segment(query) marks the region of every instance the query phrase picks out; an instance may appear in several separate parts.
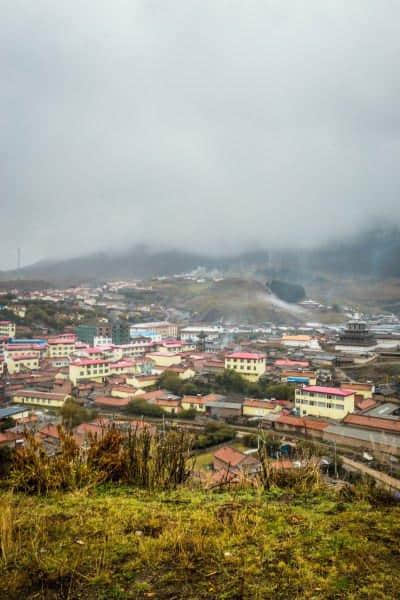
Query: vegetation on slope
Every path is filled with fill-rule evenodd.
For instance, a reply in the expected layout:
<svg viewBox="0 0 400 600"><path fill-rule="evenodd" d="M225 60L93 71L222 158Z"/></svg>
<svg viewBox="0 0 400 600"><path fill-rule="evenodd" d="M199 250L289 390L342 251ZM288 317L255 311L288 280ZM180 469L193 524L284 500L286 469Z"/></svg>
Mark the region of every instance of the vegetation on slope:
<svg viewBox="0 0 400 600"><path fill-rule="evenodd" d="M275 294L279 298L287 302L292 303L296 303L301 301L305 299L306 295L304 287L302 285L276 280L272 280L269 286L271 292Z"/></svg>
<svg viewBox="0 0 400 600"><path fill-rule="evenodd" d="M154 493L114 487L92 491L51 495L45 499L6 492L0 498L1 558L0 597L10 599L78 599L97 600L154 598L158 600L269 599L397 599L400 587L399 554L400 508L377 508L366 502L343 503L333 495L295 496L273 489L267 495L256 490L212 494L184 488L174 492Z"/></svg>

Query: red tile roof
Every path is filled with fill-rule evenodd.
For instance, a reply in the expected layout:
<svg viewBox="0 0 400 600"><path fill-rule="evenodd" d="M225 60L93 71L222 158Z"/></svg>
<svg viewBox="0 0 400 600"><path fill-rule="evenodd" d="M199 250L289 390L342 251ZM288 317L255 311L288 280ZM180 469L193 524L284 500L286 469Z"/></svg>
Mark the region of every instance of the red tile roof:
<svg viewBox="0 0 400 600"><path fill-rule="evenodd" d="M239 465L246 457L246 455L239 451L229 446L224 447L220 448L214 453L214 458L226 463L234 467Z"/></svg>
<svg viewBox="0 0 400 600"><path fill-rule="evenodd" d="M59 439L60 435L59 434L58 428L56 425L50 424L42 428L39 432L39 434L43 437L49 437Z"/></svg>
<svg viewBox="0 0 400 600"><path fill-rule="evenodd" d="M297 417L292 415L283 415L279 417L274 422L293 426L297 427L309 429L322 430L328 427L329 423L325 421L306 418Z"/></svg>
<svg viewBox="0 0 400 600"><path fill-rule="evenodd" d="M363 397L359 398L356 397L356 406L359 410L363 411L372 408L376 406L376 402L371 398L364 399Z"/></svg>
<svg viewBox="0 0 400 600"><path fill-rule="evenodd" d="M129 398L119 398L108 396L99 396L95 398L95 404L103 406L112 407L125 407L129 404L130 400Z"/></svg>
<svg viewBox="0 0 400 600"><path fill-rule="evenodd" d="M343 423L350 425L360 426L372 429L378 429L386 431L390 431L392 433L400 433L400 419L382 418L364 415L350 414L343 419Z"/></svg>
<svg viewBox="0 0 400 600"><path fill-rule="evenodd" d="M0 432L0 445L9 443L14 441L20 437L19 435L13 432L9 432L5 431L7 432Z"/></svg>

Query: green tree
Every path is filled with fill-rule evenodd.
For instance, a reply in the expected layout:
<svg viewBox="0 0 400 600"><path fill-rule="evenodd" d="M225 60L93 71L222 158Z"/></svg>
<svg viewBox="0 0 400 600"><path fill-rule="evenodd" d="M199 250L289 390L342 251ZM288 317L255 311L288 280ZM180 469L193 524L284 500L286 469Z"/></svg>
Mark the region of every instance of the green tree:
<svg viewBox="0 0 400 600"><path fill-rule="evenodd" d="M86 409L80 405L74 400L71 399L66 401L63 407L61 408L60 413L62 417L62 423L66 428L71 429L79 425L84 422L90 422L94 418L97 413L92 410Z"/></svg>
<svg viewBox="0 0 400 600"><path fill-rule="evenodd" d="M156 405L149 404L146 400L139 398L129 402L126 409L128 414L153 417L159 418L166 414L164 410L160 407Z"/></svg>

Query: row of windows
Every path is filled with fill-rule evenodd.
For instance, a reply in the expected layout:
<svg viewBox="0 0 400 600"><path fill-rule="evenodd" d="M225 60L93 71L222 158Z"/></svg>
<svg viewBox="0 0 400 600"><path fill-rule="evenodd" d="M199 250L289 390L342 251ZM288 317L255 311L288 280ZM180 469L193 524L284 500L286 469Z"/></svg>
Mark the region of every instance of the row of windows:
<svg viewBox="0 0 400 600"><path fill-rule="evenodd" d="M318 401L302 399L301 400L297 398L296 400L296 404L308 405L313 406L324 408L340 410L344 410L344 405L342 404L336 404Z"/></svg>
<svg viewBox="0 0 400 600"><path fill-rule="evenodd" d="M306 390L301 390L301 395L304 396L314 397L315 396L320 396L320 394L315 394L314 392L304 391ZM338 398L338 396L329 394L324 394L322 395L328 399L334 399Z"/></svg>
<svg viewBox="0 0 400 600"><path fill-rule="evenodd" d="M263 359L238 359L234 358L232 359L228 359L228 363L232 362L237 363L239 360L242 365L245 361L247 362L251 361L252 362L256 362L260 363L263 362Z"/></svg>
<svg viewBox="0 0 400 600"><path fill-rule="evenodd" d="M55 404L53 403L59 404L59 402L52 400L48 399L36 398L22 398L20 402L23 404L27 403L28 404Z"/></svg>

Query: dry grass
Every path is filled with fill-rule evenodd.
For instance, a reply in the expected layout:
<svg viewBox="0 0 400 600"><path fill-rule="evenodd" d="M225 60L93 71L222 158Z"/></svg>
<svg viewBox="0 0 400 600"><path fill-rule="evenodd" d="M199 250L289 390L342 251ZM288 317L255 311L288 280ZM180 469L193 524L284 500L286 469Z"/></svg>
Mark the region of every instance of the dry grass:
<svg viewBox="0 0 400 600"><path fill-rule="evenodd" d="M26 434L26 444L16 450L8 483L12 489L29 493L46 494L52 491L70 491L110 481L131 485L148 489L167 489L176 487L186 481L191 475L193 464L191 457L192 437L184 431L171 431L164 434L159 432L153 433L148 428L140 429L133 428L126 432L122 432L111 426L100 438L91 436L86 449L79 448L71 433L59 428L60 444L58 451L54 456L49 456L42 444L31 434Z"/></svg>

